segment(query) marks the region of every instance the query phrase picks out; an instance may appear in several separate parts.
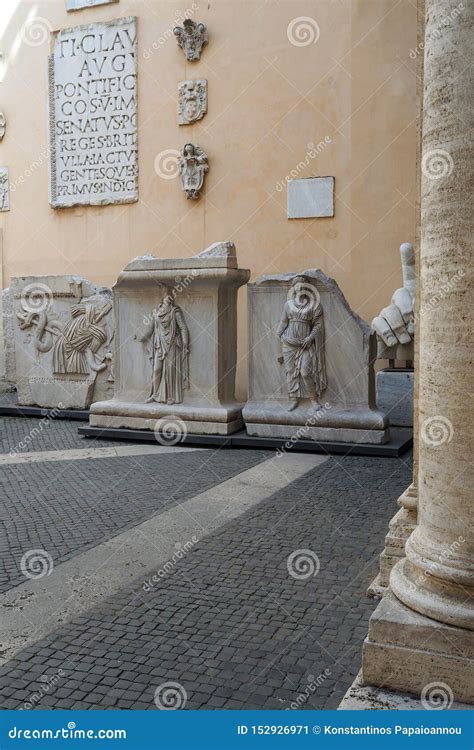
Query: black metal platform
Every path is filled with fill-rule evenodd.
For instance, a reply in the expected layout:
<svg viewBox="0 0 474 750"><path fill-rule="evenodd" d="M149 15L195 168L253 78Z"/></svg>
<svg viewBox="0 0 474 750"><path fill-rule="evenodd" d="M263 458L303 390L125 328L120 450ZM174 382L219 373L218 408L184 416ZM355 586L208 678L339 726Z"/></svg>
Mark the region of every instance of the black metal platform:
<svg viewBox="0 0 474 750"><path fill-rule="evenodd" d="M41 418L45 417L57 419L65 419L83 421L89 421L89 410L83 410L51 408L47 408L32 406L26 406L13 403L6 405L0 405L0 416L32 417Z"/></svg>
<svg viewBox="0 0 474 750"><path fill-rule="evenodd" d="M409 428L391 428L391 440L387 443L382 445L378 444L346 443L327 441L298 440L289 448L287 439L256 437L249 436L245 430L240 431L229 436L189 434L180 438L178 445L191 445L212 447L265 449L324 454L332 454L391 457L399 457L411 448L413 443L413 431ZM86 426L79 426L78 431L81 436L99 439L135 441L150 443L158 442L153 431L141 430L122 428L106 428ZM167 445L165 436L162 444Z"/></svg>

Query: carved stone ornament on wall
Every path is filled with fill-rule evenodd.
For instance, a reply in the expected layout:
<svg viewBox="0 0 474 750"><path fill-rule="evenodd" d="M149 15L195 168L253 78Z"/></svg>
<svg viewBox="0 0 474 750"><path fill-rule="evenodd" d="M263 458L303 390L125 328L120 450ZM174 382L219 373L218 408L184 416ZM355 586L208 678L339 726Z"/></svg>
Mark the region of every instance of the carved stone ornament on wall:
<svg viewBox="0 0 474 750"><path fill-rule="evenodd" d="M151 394L146 403L154 402L168 404L183 403L183 390L189 388L189 334L182 310L175 302L171 291L165 287L165 293L161 302L152 312L143 334L138 340L144 343L151 341L152 379Z"/></svg>
<svg viewBox="0 0 474 750"><path fill-rule="evenodd" d="M3 112L0 112L0 141L3 140L4 134L5 136L6 126L6 120L5 116Z"/></svg>
<svg viewBox="0 0 474 750"><path fill-rule="evenodd" d="M197 23L190 19L185 19L182 27L178 26L172 30L175 35L179 46L183 49L185 56L188 61L196 61L200 59L201 53L204 45L208 43L207 27L202 23Z"/></svg>
<svg viewBox="0 0 474 750"><path fill-rule="evenodd" d="M204 182L204 175L209 171L208 157L200 146L195 144L188 143L183 146L182 152L178 160L178 167L180 175L182 189L186 194L188 199L198 199Z"/></svg>
<svg viewBox="0 0 474 750"><path fill-rule="evenodd" d="M0 167L0 212L10 211L9 183L9 172L8 167Z"/></svg>
<svg viewBox="0 0 474 750"><path fill-rule="evenodd" d="M207 80L201 79L199 80L187 80L180 83L178 89L178 121L179 125L186 125L191 124L204 117L207 112Z"/></svg>
<svg viewBox="0 0 474 750"><path fill-rule="evenodd" d="M321 408L318 398L325 390L327 385L325 354L324 314L316 287L302 276L296 276L292 280L288 295L277 330L277 335L281 341L282 355L279 359L284 366L290 404L289 411L297 408L301 398L309 397L314 410Z"/></svg>

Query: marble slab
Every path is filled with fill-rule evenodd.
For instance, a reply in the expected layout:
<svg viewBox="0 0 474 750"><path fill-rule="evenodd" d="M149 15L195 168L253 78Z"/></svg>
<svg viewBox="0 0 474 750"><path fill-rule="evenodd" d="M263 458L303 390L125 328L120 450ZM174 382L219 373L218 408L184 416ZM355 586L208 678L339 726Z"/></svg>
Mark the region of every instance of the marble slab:
<svg viewBox="0 0 474 750"><path fill-rule="evenodd" d="M112 401L93 403L90 413L90 426L133 428L168 432L227 435L243 428L242 405L235 401L235 373L237 350L237 290L249 279L250 271L237 268L235 248L231 242L220 242L211 246L197 256L179 261L142 256L129 263L119 277L114 289L114 306L117 323L117 357L115 392Z"/></svg>
<svg viewBox="0 0 474 750"><path fill-rule="evenodd" d="M49 181L50 205L55 208L82 205L104 205L138 201L137 103L136 20L133 16L104 22L60 30L55 38L53 52L49 58L49 136L50 140Z"/></svg>
<svg viewBox="0 0 474 750"><path fill-rule="evenodd" d="M119 0L66 0L66 10L71 11L78 10L91 7L111 4L119 2Z"/></svg>
<svg viewBox="0 0 474 750"><path fill-rule="evenodd" d="M352 311L335 281L319 270L311 269L301 273L264 276L248 286L249 332L249 398L243 412L248 434L254 436L286 438L290 440L331 440L343 442L383 444L389 441L388 418L376 407L374 369L376 342L370 327ZM295 289L313 299L309 311L301 310L291 297ZM294 347L286 345L284 339L287 334L291 337L314 337L306 351L300 343ZM301 317L307 319L303 325L300 321Z"/></svg>
<svg viewBox="0 0 474 750"><path fill-rule="evenodd" d="M87 409L95 398L109 399L113 393L114 324L111 290L95 286L85 279L75 276L30 276L13 278L8 293L9 301L5 308L5 315L8 319L6 328L14 334L14 345L8 352L10 378L14 378L19 405L66 409Z"/></svg>
<svg viewBox="0 0 474 750"><path fill-rule="evenodd" d="M288 180L287 185L288 219L302 218L309 218L330 217L334 217L334 187L335 179L331 176L326 177L316 177L300 179Z"/></svg>

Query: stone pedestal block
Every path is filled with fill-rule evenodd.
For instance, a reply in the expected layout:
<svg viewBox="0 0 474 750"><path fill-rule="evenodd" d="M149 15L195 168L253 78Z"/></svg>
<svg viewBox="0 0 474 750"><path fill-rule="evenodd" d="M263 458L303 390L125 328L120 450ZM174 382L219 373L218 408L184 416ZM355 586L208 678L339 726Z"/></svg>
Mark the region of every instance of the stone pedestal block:
<svg viewBox="0 0 474 750"><path fill-rule="evenodd" d="M409 427L413 427L413 391L414 375L413 371L382 370L376 373L376 383L377 405L380 410L387 414L391 425Z"/></svg>
<svg viewBox="0 0 474 750"><path fill-rule="evenodd" d="M363 645L363 683L370 685L383 685L385 689L398 690L429 698L428 693L436 684L438 692L437 699L443 698L448 704L455 700L467 703L474 703L474 633L469 630L439 623L406 607L389 591L383 598L370 619L368 636Z"/></svg>
<svg viewBox="0 0 474 750"><path fill-rule="evenodd" d="M248 434L254 436L337 441L351 443L386 443L389 439L388 419L384 414L376 409L373 363L375 358L375 336L368 325L352 311L335 281L319 270L312 269L298 275L290 274L263 277L248 286L249 316L249 399L243 412Z"/></svg>
<svg viewBox="0 0 474 750"><path fill-rule="evenodd" d="M114 289L114 306L117 323L117 347L116 380L114 398L104 403L93 403L89 424L93 426L130 428L152 430L159 434L178 435L188 433L228 435L242 428L241 405L235 401L235 372L237 349L237 289L247 282L250 275L248 270L238 269L235 248L232 243L216 243L198 256L186 259L159 259L152 256L145 256L132 260L120 275Z"/></svg>
<svg viewBox="0 0 474 750"><path fill-rule="evenodd" d="M389 579L391 571L395 564L405 556L405 545L408 538L415 528L416 522L416 510L412 510L402 507L391 520L389 524L389 530L385 538L385 545L380 557L380 562L379 573L369 587L367 592L369 596L379 597L382 596L389 584Z"/></svg>
<svg viewBox="0 0 474 750"><path fill-rule="evenodd" d="M19 404L62 409L86 409L95 398L109 399L113 392L113 374L114 324L111 290L98 287L78 276L30 276L14 278L7 293L8 301L5 306L6 330L13 333L15 346L8 349L8 371L16 386Z"/></svg>

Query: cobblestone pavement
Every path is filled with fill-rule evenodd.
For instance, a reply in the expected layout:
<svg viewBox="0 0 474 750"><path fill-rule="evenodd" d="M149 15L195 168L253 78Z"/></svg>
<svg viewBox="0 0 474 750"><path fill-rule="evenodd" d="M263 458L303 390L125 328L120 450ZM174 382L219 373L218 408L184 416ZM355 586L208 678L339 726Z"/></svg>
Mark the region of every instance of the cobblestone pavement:
<svg viewBox="0 0 474 750"><path fill-rule="evenodd" d="M71 421L59 419L0 416L0 453L23 453L44 451L116 446L118 441L90 439L80 436L77 431L78 426L86 423L79 421ZM131 444L126 442L120 442L121 445Z"/></svg>
<svg viewBox="0 0 474 750"><path fill-rule="evenodd" d="M163 511L247 469L269 456L259 451L241 451L231 456L229 451L190 451L174 454L110 458L88 461L66 461L2 466L0 473L0 487L3 498L0 509L2 536L0 543L0 592L25 581L20 569L20 561L25 550L46 549L57 565L158 513Z"/></svg>
<svg viewBox="0 0 474 750"><path fill-rule="evenodd" d="M375 574L388 522L396 510L395 500L411 481L410 457L396 458L333 457L200 541L153 586L141 581L22 651L0 669L0 705L4 708L129 708L154 709L169 698L185 708L335 708L360 668L361 647L375 603L364 594ZM94 525L99 528L97 539L114 533L112 520L119 513L123 525L138 523L140 505L145 516L235 474L263 460L261 453L235 450L191 453L184 459L172 456L147 457L147 475L139 476L123 458L99 459L80 468L88 473L88 481L79 480L64 463L69 480L57 480L52 503L61 504L61 489L69 518L88 533L86 544L92 543ZM61 560L76 552L81 535L69 532L52 513L45 527L56 541ZM43 476L27 473L33 466L24 466L9 487L16 487L17 499L33 512L26 499ZM36 520L25 521L25 529L35 529L45 510L35 507ZM106 492L107 475L120 481L120 491ZM93 505L94 492L88 487L99 483L101 501ZM210 470L196 468L208 455ZM180 495L176 489L185 477L189 483ZM127 507L128 498L133 497L135 508ZM160 491L159 482L166 482L166 490Z"/></svg>

